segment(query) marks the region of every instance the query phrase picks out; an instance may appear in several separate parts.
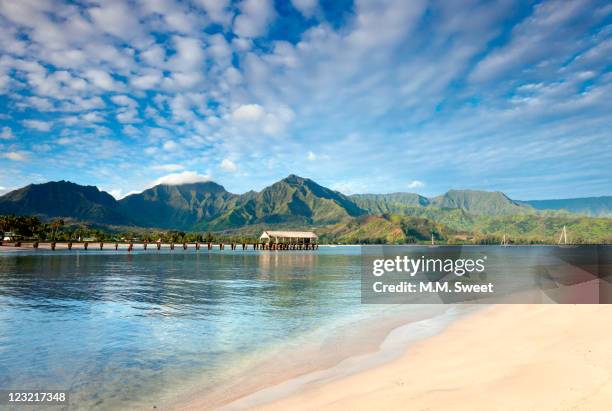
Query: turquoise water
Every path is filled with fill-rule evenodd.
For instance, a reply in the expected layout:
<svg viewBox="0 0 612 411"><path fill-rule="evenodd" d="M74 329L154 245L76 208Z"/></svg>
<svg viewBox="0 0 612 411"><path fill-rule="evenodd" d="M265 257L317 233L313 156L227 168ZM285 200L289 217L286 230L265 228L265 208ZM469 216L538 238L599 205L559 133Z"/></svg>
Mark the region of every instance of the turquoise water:
<svg viewBox="0 0 612 411"><path fill-rule="evenodd" d="M200 393L221 386L257 364L273 361L274 354L287 349L297 352L302 349L324 350L321 343L343 327L350 330L355 321L361 321L384 308L360 305L360 251L358 247L340 247L296 252L224 251L141 251L132 253L108 251L67 251L7 252L0 254L0 389L49 389L68 390L74 409L109 409L146 408L173 401L196 387ZM349 346L334 345L338 358L349 353ZM302 358L288 360L299 364Z"/></svg>

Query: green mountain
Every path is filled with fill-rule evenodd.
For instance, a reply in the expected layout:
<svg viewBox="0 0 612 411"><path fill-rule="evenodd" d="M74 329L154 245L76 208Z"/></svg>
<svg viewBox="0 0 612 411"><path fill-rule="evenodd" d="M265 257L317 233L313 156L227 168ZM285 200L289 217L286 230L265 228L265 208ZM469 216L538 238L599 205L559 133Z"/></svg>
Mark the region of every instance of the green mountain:
<svg viewBox="0 0 612 411"><path fill-rule="evenodd" d="M403 214L412 213L411 209L418 207L453 209L462 210L470 214L481 215L507 215L528 212L532 211L530 206L512 200L503 193L471 190L451 190L440 196L432 198L427 198L417 194L411 193L369 194L357 194L350 197L357 205L365 210L370 214L395 213Z"/></svg>
<svg viewBox="0 0 612 411"><path fill-rule="evenodd" d="M350 199L354 201L359 207L365 210L370 214L397 213L403 213L406 208L411 207L424 207L430 204L429 199L420 195L413 193L400 193L380 194L359 194L351 195Z"/></svg>
<svg viewBox="0 0 612 411"><path fill-rule="evenodd" d="M612 217L612 196L603 196L599 197L592 197L569 199L535 200L525 201L525 203L539 210L564 210L573 213L597 217Z"/></svg>
<svg viewBox="0 0 612 411"><path fill-rule="evenodd" d="M366 212L360 208L348 197L336 191L323 187L311 180L294 175L290 176L264 189L260 193L250 192L241 196L237 206L229 210L223 215L200 226L215 229L220 229L261 223L272 224L296 224L319 225L336 223L345 219L366 214Z"/></svg>
<svg viewBox="0 0 612 411"><path fill-rule="evenodd" d="M321 186L309 179L291 175L259 192L250 191L241 195L229 193L221 185L211 182L177 185L159 185L137 194L131 195L119 201L122 209L127 218L138 226L188 230L221 230L256 224L313 225L336 223L344 219L366 214L347 197L340 193Z"/></svg>
<svg viewBox="0 0 612 411"><path fill-rule="evenodd" d="M520 204L510 199L504 194L500 192L491 192L471 190L450 190L443 195L434 198L430 200L430 204L435 207L441 208L460 209L472 214L481 215L490 215L492 216L518 214L532 211L529 206Z"/></svg>
<svg viewBox="0 0 612 411"><path fill-rule="evenodd" d="M139 226L172 229L190 230L196 225L206 221L211 221L229 210L233 209L239 202L241 196L227 192L224 187L213 182L201 182L181 185L158 185L137 194L133 194L124 198L119 201L122 211L130 221Z"/></svg>
<svg viewBox="0 0 612 411"><path fill-rule="evenodd" d="M59 181L40 184L32 184L8 193L0 197L0 214L34 215L46 218L60 217L103 224L129 224L130 220L124 215L115 199L109 194L93 186L83 186L65 181Z"/></svg>

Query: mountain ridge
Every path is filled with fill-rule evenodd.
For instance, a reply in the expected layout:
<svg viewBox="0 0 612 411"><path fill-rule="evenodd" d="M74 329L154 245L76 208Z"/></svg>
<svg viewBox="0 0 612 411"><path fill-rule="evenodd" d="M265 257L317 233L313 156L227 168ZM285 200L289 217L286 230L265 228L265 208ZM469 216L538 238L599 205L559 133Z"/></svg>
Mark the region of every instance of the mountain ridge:
<svg viewBox="0 0 612 411"><path fill-rule="evenodd" d="M98 223L111 224L124 224L129 222L122 213L115 199L109 193L100 190L95 186L85 186L63 180L55 182L36 184L31 184L0 196L0 214L39 215L51 218L56 217L66 217Z"/></svg>
<svg viewBox="0 0 612 411"><path fill-rule="evenodd" d="M372 214L393 213L405 214L412 207L422 208L426 207L460 209L472 214L497 215L507 215L531 211L531 206L522 204L511 199L503 193L498 191L491 192L487 191L465 189L463 190L452 189L441 195L429 198L415 193L400 192L387 194L356 194L351 196L355 202Z"/></svg>
<svg viewBox="0 0 612 411"><path fill-rule="evenodd" d="M515 201L499 191L492 192L475 190L451 190L439 196L428 198L415 193L361 194L346 195L323 186L310 179L292 174L257 192L252 190L239 195L229 192L221 185L211 181L176 185L158 185L118 200L94 186L85 186L63 180L38 184L31 184L0 196L0 214L36 215L46 218L61 217L100 224L186 230L223 230L246 226L262 225L321 226L370 215L399 214L405 215L426 214L437 215L434 211L443 209L458 210L469 215L503 216L535 212L548 209L559 210L568 205L584 213L594 210L602 215L612 215L612 196L577 199Z"/></svg>

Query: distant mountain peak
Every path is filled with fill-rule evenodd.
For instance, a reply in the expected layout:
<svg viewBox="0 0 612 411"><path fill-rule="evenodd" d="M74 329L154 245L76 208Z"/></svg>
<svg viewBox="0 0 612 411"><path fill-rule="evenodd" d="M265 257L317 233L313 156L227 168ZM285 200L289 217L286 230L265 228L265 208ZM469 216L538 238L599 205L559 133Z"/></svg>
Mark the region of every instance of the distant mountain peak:
<svg viewBox="0 0 612 411"><path fill-rule="evenodd" d="M306 182L312 182L312 180L293 174L291 174L286 177L279 182L285 182L291 184L302 184Z"/></svg>
<svg viewBox="0 0 612 411"><path fill-rule="evenodd" d="M0 197L0 214L35 215L46 217L62 217L107 224L128 224L128 219L121 214L117 201L108 193L100 190L95 186L84 186L69 181L61 180L38 184L32 184L10 192Z"/></svg>
<svg viewBox="0 0 612 411"><path fill-rule="evenodd" d="M464 190L456 190L451 190L440 196L431 199L431 204L443 208L458 208L472 214L491 215L504 215L515 214L532 210L529 206L522 205L512 200L503 193L498 191Z"/></svg>

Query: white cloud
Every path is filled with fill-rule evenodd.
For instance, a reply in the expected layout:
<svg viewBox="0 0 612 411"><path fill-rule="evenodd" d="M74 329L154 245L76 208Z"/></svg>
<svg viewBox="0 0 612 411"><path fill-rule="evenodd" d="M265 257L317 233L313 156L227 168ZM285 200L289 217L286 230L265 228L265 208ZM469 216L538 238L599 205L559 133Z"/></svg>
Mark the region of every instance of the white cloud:
<svg viewBox="0 0 612 411"><path fill-rule="evenodd" d="M358 181L339 181L332 184L331 188L344 194L351 195L349 194L363 193L367 192L367 185L362 182Z"/></svg>
<svg viewBox="0 0 612 411"><path fill-rule="evenodd" d="M265 111L261 105L255 104L245 104L247 105L242 105L235 109L232 114L232 118L237 121L242 122L247 122L258 121L262 119L265 115Z"/></svg>
<svg viewBox="0 0 612 411"><path fill-rule="evenodd" d="M295 8L301 12L305 17L309 17L313 15L318 5L318 0L291 0L291 2Z"/></svg>
<svg viewBox="0 0 612 411"><path fill-rule="evenodd" d="M309 151L307 155L307 160L311 161L315 161L317 158L317 157L314 152L310 151Z"/></svg>
<svg viewBox="0 0 612 411"><path fill-rule="evenodd" d="M111 195L117 200L122 198L121 194L122 192L122 190L120 189L113 189L106 191Z"/></svg>
<svg viewBox="0 0 612 411"><path fill-rule="evenodd" d="M43 132L48 132L52 127L52 123L44 121L38 120L24 120L22 123L27 127L33 129Z"/></svg>
<svg viewBox="0 0 612 411"><path fill-rule="evenodd" d="M160 67L164 62L166 53L164 48L158 44L156 44L145 50L140 53L140 58L149 64L155 67Z"/></svg>
<svg viewBox="0 0 612 411"><path fill-rule="evenodd" d="M138 89L142 89L144 90L151 89L157 86L162 80L162 76L161 72L154 71L150 71L145 74L138 75L130 78L130 84Z"/></svg>
<svg viewBox="0 0 612 411"><path fill-rule="evenodd" d="M193 183L210 181L210 176L206 175L202 175L197 173L193 171L186 171L179 173L174 173L163 176L155 180L151 185L152 186L163 184L166 185L177 185Z"/></svg>
<svg viewBox="0 0 612 411"><path fill-rule="evenodd" d="M228 10L230 4L230 0L195 0L206 12L210 19L214 22L219 23L224 25L228 24L231 17Z"/></svg>
<svg viewBox="0 0 612 411"><path fill-rule="evenodd" d="M97 69L90 69L85 72L85 76L96 86L104 90L111 91L117 89L117 85L115 81L111 75L105 71Z"/></svg>
<svg viewBox="0 0 612 411"><path fill-rule="evenodd" d="M124 193L122 189L104 189L102 190L107 192L111 195L117 200L119 200L130 195L141 193L138 191L129 191Z"/></svg>
<svg viewBox="0 0 612 411"><path fill-rule="evenodd" d="M134 15L126 3L118 2L104 2L98 7L89 8L89 13L97 27L102 30L123 39L131 39L140 34L140 30L138 18Z"/></svg>
<svg viewBox="0 0 612 411"><path fill-rule="evenodd" d="M82 121L95 123L98 122L102 122L105 120L104 119L99 113L95 112L90 112L85 114L80 117Z"/></svg>
<svg viewBox="0 0 612 411"><path fill-rule="evenodd" d="M184 169L184 166L179 164L161 164L159 165L155 165L151 167L151 168L155 170L166 171L178 171Z"/></svg>
<svg viewBox="0 0 612 411"><path fill-rule="evenodd" d="M253 45L253 41L249 39L236 37L232 40L232 44L233 48L237 51L244 52L250 50Z"/></svg>
<svg viewBox="0 0 612 411"><path fill-rule="evenodd" d="M564 62L568 55L574 53L577 49L581 48L581 44L573 38L577 30L583 30L576 22L583 14L591 14L591 10L581 1L552 0L538 4L533 8L533 13L513 28L510 39L507 43L487 54L477 65L475 69L471 74L471 79L477 81L491 80L508 72L521 73L517 68L541 61L547 64L560 56Z"/></svg>
<svg viewBox="0 0 612 411"><path fill-rule="evenodd" d="M275 135L283 133L289 125L293 120L295 116L294 112L290 108L283 106L267 114L265 118L264 118L262 130L265 134Z"/></svg>
<svg viewBox="0 0 612 411"><path fill-rule="evenodd" d="M233 173L238 171L238 166L231 160L227 158L223 159L220 165L221 169L227 172Z"/></svg>
<svg viewBox="0 0 612 411"><path fill-rule="evenodd" d="M202 45L199 39L188 37L178 36L174 36L173 41L176 53L170 60L168 66L172 71L187 72L199 69L204 62L204 53Z"/></svg>
<svg viewBox="0 0 612 411"><path fill-rule="evenodd" d="M257 131L269 135L276 135L282 133L294 119L295 114L289 107L281 106L271 110L267 110L259 104L247 104L237 107L232 113L231 118L237 127L246 129L251 132Z"/></svg>
<svg viewBox="0 0 612 411"><path fill-rule="evenodd" d="M238 85L242 80L242 75L239 70L233 67L230 67L225 71L224 76L225 78L230 85Z"/></svg>
<svg viewBox="0 0 612 411"><path fill-rule="evenodd" d="M123 108L119 110L117 110L118 114L116 115L117 121L124 124L140 122L141 120L138 116L138 111L134 108Z"/></svg>
<svg viewBox="0 0 612 411"><path fill-rule="evenodd" d="M412 180L414 181L409 182L407 186L407 188L412 189L416 189L424 187L425 185L422 181L416 180Z"/></svg>
<svg viewBox="0 0 612 411"><path fill-rule="evenodd" d="M14 135L11 128L7 126L6 126L4 127L3 127L0 133L0 139L10 139L14 138Z"/></svg>
<svg viewBox="0 0 612 411"><path fill-rule="evenodd" d="M163 145L163 149L167 151L173 151L179 148L179 146L176 142L172 140L167 140Z"/></svg>
<svg viewBox="0 0 612 411"><path fill-rule="evenodd" d="M129 97L125 95L116 95L111 97L111 101L116 104L122 106L129 106L133 107L137 105L136 101Z"/></svg>
<svg viewBox="0 0 612 411"><path fill-rule="evenodd" d="M248 38L257 37L265 34L269 24L275 16L274 5L272 0L243 0L240 6L241 13L234 19L234 31L237 35Z"/></svg>
<svg viewBox="0 0 612 411"><path fill-rule="evenodd" d="M22 151L13 151L2 154L5 158L15 161L25 161L28 157L29 153Z"/></svg>
<svg viewBox="0 0 612 411"><path fill-rule="evenodd" d="M221 66L228 67L231 63L232 51L228 43L223 35L219 34L215 34L208 39L209 45L207 49L207 53L215 58L215 61Z"/></svg>

